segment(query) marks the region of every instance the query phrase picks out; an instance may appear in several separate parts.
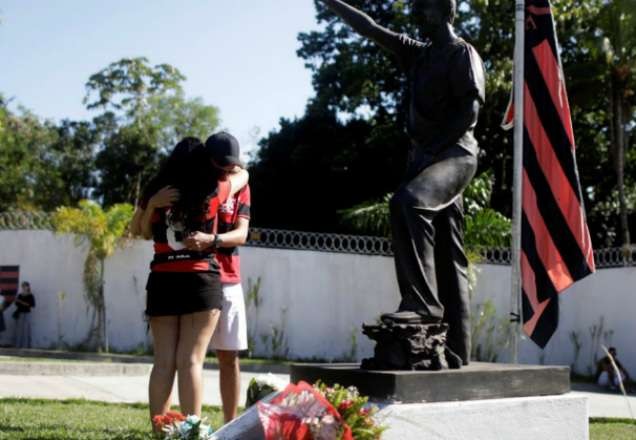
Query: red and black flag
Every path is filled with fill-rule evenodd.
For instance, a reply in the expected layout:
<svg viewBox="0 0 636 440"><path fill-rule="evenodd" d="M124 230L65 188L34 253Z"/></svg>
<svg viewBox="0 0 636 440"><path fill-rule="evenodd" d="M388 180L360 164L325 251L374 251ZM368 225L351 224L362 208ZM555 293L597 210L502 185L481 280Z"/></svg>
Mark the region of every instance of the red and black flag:
<svg viewBox="0 0 636 440"><path fill-rule="evenodd" d="M576 150L569 105L550 4L549 0L525 0L524 97L523 164L521 238L521 277L524 331L543 349L557 329L559 315L559 295L574 283L595 271L594 256L586 220L575 155ZM509 107L504 125L513 117L513 112Z"/></svg>
<svg viewBox="0 0 636 440"><path fill-rule="evenodd" d="M0 266L0 291L2 295L7 303L11 303L15 298L18 292L19 284L19 266Z"/></svg>

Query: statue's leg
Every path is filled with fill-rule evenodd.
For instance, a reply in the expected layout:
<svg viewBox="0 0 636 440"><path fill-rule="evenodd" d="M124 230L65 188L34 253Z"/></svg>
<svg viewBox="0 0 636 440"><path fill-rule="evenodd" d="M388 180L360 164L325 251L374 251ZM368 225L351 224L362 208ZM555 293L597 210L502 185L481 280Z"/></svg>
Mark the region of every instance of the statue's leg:
<svg viewBox="0 0 636 440"><path fill-rule="evenodd" d="M438 279L435 267L435 246L452 246L446 238L437 238L433 219L457 201L474 175L476 168L476 158L459 147L452 147L439 156L433 163L425 168L409 182L396 191L390 205L393 240L393 248L395 256L396 271L402 299L399 310L417 312L425 316L441 319L444 315L444 306L438 293L438 284L444 281Z"/></svg>
<svg viewBox="0 0 636 440"><path fill-rule="evenodd" d="M437 292L434 255L435 233L433 225L434 211L419 208L427 202L422 200L421 194L413 194L407 184L397 191L391 200L390 205L393 247L397 279L402 298L398 311L410 311L442 320L443 314L443 307L437 298Z"/></svg>
<svg viewBox="0 0 636 440"><path fill-rule="evenodd" d="M444 321L450 326L447 335L447 346L462 359L465 366L469 363L471 347L470 312L470 303L468 283L468 261L464 249L464 222L462 198L458 197L456 201L437 216L434 223L439 243L448 243L444 246L435 246L435 264L439 290L439 298L444 307Z"/></svg>

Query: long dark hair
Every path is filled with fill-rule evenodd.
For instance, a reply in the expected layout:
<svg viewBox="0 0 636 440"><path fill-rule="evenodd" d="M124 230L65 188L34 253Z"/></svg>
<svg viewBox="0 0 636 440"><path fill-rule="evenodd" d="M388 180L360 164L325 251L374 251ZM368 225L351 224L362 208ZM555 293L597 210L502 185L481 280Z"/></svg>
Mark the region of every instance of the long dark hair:
<svg viewBox="0 0 636 440"><path fill-rule="evenodd" d="M203 143L197 137L186 137L178 143L160 168L158 172L150 181L143 191L143 199L146 203L153 195L165 186L175 187L180 192L180 198L171 208L171 221L182 223L187 232L193 232L201 229L202 222L206 219L211 198L216 194L218 180L221 176L220 170L213 166L205 150Z"/></svg>

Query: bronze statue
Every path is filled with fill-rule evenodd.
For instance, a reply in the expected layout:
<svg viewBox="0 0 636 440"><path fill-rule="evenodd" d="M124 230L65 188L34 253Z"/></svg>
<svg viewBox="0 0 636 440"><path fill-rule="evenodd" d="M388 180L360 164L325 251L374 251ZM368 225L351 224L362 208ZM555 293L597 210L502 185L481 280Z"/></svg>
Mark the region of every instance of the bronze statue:
<svg viewBox="0 0 636 440"><path fill-rule="evenodd" d="M384 314L381 320L388 325L414 325L419 326L447 324L446 349L464 364L468 364L470 355L470 325L467 268L468 264L463 245L463 217L462 194L475 174L477 166L478 144L473 134L479 110L485 99L485 74L482 60L474 48L456 35L452 26L456 11L456 0L411 0L411 9L426 41L422 42L394 32L375 23L369 16L340 0L320 0L361 35L370 39L397 57L408 78L408 132L411 141L406 178L390 202L393 245L398 283L402 299L397 312Z"/></svg>

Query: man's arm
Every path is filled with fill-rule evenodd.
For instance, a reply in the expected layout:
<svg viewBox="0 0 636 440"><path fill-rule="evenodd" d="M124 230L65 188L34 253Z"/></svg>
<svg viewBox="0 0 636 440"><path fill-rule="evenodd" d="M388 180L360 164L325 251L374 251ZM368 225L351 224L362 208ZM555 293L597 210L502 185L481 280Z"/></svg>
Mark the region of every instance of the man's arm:
<svg viewBox="0 0 636 440"><path fill-rule="evenodd" d="M408 55L408 51L409 47L419 46L421 43L399 34L377 24L373 19L363 12L355 8L340 0L321 0L325 5L356 31L361 35L372 40L385 49L395 54L403 61Z"/></svg>
<svg viewBox="0 0 636 440"><path fill-rule="evenodd" d="M219 242L219 247L224 248L230 248L244 245L247 241L249 229L249 218L239 217L237 221L233 230L223 234L219 234L217 239Z"/></svg>

